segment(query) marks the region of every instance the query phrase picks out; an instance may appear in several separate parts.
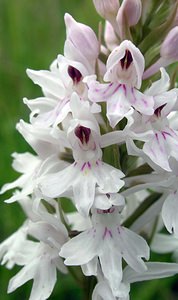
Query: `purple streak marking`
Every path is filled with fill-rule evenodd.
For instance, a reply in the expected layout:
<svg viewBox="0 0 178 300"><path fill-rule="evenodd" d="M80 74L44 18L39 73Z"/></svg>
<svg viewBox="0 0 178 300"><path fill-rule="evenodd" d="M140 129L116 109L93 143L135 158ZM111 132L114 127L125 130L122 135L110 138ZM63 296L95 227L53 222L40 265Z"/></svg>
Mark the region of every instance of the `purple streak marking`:
<svg viewBox="0 0 178 300"><path fill-rule="evenodd" d="M82 165L81 170L82 171L83 171L86 165L86 162Z"/></svg>
<svg viewBox="0 0 178 300"><path fill-rule="evenodd" d="M112 238L113 237L112 234L111 230L109 230L106 226L104 232L102 239L103 237L103 240L106 238L107 234Z"/></svg>

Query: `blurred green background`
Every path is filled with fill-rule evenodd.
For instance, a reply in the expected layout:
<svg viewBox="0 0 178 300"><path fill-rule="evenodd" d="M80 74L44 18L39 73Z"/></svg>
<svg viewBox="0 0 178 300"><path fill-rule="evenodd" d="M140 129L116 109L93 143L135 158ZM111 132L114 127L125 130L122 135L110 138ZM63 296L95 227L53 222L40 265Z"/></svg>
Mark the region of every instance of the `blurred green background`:
<svg viewBox="0 0 178 300"><path fill-rule="evenodd" d="M1 151L0 166L0 186L17 178L17 174L11 169L11 153L16 152L22 152L31 150L15 129L16 124L20 118L27 120L29 112L22 102L23 97L33 98L42 95L41 90L31 82L26 75L25 71L27 67L33 69L48 69L49 65L56 57L58 53L63 53L63 46L65 38L65 28L63 18L65 12L71 13L74 18L91 26L95 30L97 30L99 18L95 11L91 0L0 0L0 147ZM146 283L141 283L134 286L131 300L171 300L178 299L177 277L168 279L158 280ZM17 204L6 204L2 201L11 195L7 193L1 196L0 211L0 241L2 241L15 231L23 222L24 216ZM10 271L0 266L0 300L14 299L20 299L25 300L29 298L31 283L29 283L20 288L12 294L7 295L6 291L9 279L18 271L18 267ZM50 299L72 300L79 299L83 299L82 295L72 278L59 275L59 279L57 283L54 291ZM159 260L163 260L162 256Z"/></svg>

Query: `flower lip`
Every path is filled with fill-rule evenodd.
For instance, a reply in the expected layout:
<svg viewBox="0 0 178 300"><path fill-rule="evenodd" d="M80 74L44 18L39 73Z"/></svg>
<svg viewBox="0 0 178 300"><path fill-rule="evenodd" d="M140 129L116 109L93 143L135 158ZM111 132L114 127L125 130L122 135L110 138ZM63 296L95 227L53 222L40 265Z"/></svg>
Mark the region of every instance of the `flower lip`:
<svg viewBox="0 0 178 300"><path fill-rule="evenodd" d="M82 75L80 71L74 67L70 65L69 64L68 70L68 74L72 79L74 84L76 84L80 82L82 78Z"/></svg>
<svg viewBox="0 0 178 300"><path fill-rule="evenodd" d="M89 140L91 132L91 129L83 126L77 126L75 130L75 134L80 140L82 144L86 144L90 141Z"/></svg>
<svg viewBox="0 0 178 300"><path fill-rule="evenodd" d="M121 65L122 69L126 69L127 70L133 61L132 55L130 51L127 49L126 49L124 57L120 60Z"/></svg>

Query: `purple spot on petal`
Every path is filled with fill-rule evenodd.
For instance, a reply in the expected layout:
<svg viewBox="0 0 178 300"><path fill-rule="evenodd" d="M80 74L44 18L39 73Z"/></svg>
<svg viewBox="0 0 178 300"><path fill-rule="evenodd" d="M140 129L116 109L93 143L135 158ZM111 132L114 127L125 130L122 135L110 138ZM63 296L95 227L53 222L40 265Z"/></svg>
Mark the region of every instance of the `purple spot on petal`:
<svg viewBox="0 0 178 300"><path fill-rule="evenodd" d="M126 69L127 70L131 64L133 60L132 55L130 51L126 49L124 57L120 60L120 62L122 69Z"/></svg>
<svg viewBox="0 0 178 300"><path fill-rule="evenodd" d="M79 126L75 128L75 134L80 140L82 144L86 144L88 143L91 132L91 129L83 126Z"/></svg>
<svg viewBox="0 0 178 300"><path fill-rule="evenodd" d="M76 84L80 82L82 78L82 75L80 71L74 67L70 65L68 68L68 73L69 75L72 79L74 84Z"/></svg>

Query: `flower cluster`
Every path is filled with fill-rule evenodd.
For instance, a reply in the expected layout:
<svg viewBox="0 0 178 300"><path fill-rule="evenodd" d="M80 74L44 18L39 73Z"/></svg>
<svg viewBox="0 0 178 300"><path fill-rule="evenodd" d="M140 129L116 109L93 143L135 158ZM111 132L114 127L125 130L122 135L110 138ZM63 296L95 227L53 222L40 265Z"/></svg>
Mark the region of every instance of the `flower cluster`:
<svg viewBox="0 0 178 300"><path fill-rule="evenodd" d="M22 175L16 180L1 187L1 193L15 189L12 197L6 200L7 203L18 202L27 216L25 223L11 236L0 244L0 257L7 268L11 268L16 264L23 267L10 281L7 292L11 292L32 278L33 284L30 300L47 299L51 294L57 279L57 271L67 273L71 266L80 266L86 281L95 276L96 280L92 295L92 300L129 300L130 283L151 279L166 277L178 273L178 263L149 262L150 251L164 252L175 251L178 244L178 126L177 122L178 106L178 91L174 81L174 75L170 78L164 67L177 60L178 56L177 52L178 28L176 24L175 7L171 5L166 17L155 30L160 31L160 40L153 35L150 17L155 8L155 1L151 6L140 0L123 0L121 4L116 0L93 0L96 10L106 20L102 45L91 28L74 20L69 14L65 14L66 36L63 55L58 55L51 65L49 70L36 71L27 69L27 74L33 82L42 88L43 96L35 99L23 99L30 110L30 124L22 120L17 124L17 129L37 154L25 153L13 153L13 168ZM63 202L72 201L73 214L63 209ZM160 79L151 76L160 70ZM164 27L170 29L166 34ZM142 32L148 32L145 37ZM165 234L165 228L170 234Z"/></svg>

